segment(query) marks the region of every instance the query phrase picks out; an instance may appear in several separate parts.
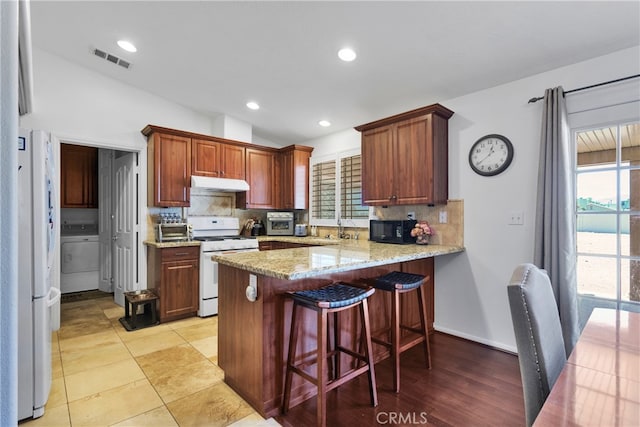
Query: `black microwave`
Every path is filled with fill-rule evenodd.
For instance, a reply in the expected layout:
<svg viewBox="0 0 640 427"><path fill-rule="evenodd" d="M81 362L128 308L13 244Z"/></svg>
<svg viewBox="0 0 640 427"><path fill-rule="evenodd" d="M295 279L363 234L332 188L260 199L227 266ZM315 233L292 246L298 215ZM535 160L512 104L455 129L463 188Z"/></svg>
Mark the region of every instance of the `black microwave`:
<svg viewBox="0 0 640 427"><path fill-rule="evenodd" d="M415 238L410 234L417 222L416 220L370 220L369 235L369 240L376 242L385 243L404 244L415 243Z"/></svg>

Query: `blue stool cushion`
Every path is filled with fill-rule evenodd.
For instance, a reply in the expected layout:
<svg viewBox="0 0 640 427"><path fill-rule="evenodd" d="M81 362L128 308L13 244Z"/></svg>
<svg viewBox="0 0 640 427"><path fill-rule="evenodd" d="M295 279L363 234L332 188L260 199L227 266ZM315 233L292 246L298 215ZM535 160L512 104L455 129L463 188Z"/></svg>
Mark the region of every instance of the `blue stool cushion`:
<svg viewBox="0 0 640 427"><path fill-rule="evenodd" d="M425 276L417 274L395 271L376 278L374 286L379 289L388 291L401 290L408 290L416 288L420 286L425 278Z"/></svg>
<svg viewBox="0 0 640 427"><path fill-rule="evenodd" d="M299 291L288 293L291 297L306 305L313 305L319 307L323 307L334 308L347 306L361 301L373 293L374 289L361 288L339 282L317 289Z"/></svg>

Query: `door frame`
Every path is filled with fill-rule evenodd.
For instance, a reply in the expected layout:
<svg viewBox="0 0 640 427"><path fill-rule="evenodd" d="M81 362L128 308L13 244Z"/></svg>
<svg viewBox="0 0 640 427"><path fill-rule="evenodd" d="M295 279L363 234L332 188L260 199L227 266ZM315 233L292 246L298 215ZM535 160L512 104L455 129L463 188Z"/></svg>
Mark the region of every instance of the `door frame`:
<svg viewBox="0 0 640 427"><path fill-rule="evenodd" d="M61 143L65 143L83 146L95 147L101 149L106 149L131 152L137 155L137 159L138 179L136 179L137 193L137 210L134 210L134 214L133 223L136 224L137 236L137 241L134 245L136 251L132 255L132 264L136 266L132 280L135 289L147 289L147 251L144 242L147 238L148 232L147 218L148 216L146 175L147 177L147 147L146 140L141 135L141 144L137 146L124 145L122 142L89 140L84 138L77 138L72 136L62 135L51 132L52 136L57 138ZM56 173L57 188L60 188L60 174ZM58 276L58 283L60 279Z"/></svg>

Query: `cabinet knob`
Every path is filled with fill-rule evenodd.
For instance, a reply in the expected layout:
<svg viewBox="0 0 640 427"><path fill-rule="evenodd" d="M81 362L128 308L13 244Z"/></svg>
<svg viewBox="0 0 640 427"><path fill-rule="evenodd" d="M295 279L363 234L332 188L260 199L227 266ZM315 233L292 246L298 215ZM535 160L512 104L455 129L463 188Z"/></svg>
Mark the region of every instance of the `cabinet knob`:
<svg viewBox="0 0 640 427"><path fill-rule="evenodd" d="M224 176L225 174L225 172L224 171L220 171L220 175Z"/></svg>

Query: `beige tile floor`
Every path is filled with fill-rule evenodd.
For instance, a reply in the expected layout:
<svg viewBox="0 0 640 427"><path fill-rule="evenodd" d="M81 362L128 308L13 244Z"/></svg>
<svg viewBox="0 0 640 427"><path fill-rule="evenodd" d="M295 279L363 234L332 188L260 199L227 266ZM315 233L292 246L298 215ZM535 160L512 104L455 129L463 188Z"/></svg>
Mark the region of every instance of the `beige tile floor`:
<svg viewBox="0 0 640 427"><path fill-rule="evenodd" d="M43 417L21 423L22 427L54 426L279 426L273 419L265 420L223 382L223 372L217 365L217 317L185 319L131 332L126 331L117 319L124 315L124 309L113 302L111 297L65 303L61 304L61 329L52 335L52 353L53 379L51 392Z"/></svg>

